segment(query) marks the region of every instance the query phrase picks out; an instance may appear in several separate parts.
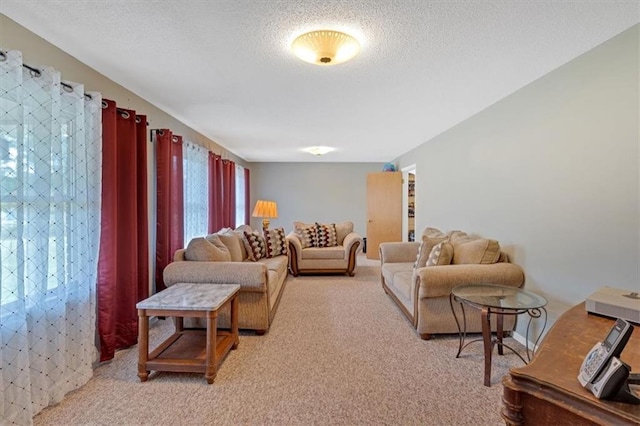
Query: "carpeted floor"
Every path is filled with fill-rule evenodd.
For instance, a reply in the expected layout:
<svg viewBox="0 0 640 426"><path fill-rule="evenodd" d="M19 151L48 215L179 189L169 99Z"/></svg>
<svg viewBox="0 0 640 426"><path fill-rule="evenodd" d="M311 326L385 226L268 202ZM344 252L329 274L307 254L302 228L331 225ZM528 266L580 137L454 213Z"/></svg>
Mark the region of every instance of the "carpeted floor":
<svg viewBox="0 0 640 426"><path fill-rule="evenodd" d="M458 343L457 336L440 337L429 341L422 341L380 286L379 267L373 262L364 260L357 269L355 277L331 276L288 278L282 299L270 331L264 337L243 331L238 349L230 353L222 365L213 384L208 386L201 374L152 372L148 381L142 384L137 377L137 347L118 352L114 360L96 369L92 380L82 388L69 394L60 404L46 409L34 418L34 425L126 425L151 424L193 425L197 424L244 425L276 424L280 425L319 424L354 425L502 425L500 414L502 389L501 380L510 367L523 365L513 353L494 358L491 387L483 386L482 343L475 343L467 348L460 359L455 358ZM159 321L151 327L151 348L172 333L172 321ZM513 339L508 339L511 346L520 347Z"/></svg>

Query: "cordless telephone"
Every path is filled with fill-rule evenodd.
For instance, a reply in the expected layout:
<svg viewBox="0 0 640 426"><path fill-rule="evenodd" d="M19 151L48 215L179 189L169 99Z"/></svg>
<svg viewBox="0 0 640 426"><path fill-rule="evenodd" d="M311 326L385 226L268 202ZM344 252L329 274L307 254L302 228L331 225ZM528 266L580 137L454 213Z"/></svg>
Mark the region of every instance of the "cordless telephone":
<svg viewBox="0 0 640 426"><path fill-rule="evenodd" d="M612 357L618 357L629 339L633 331L633 326L628 322L619 318L607 335L604 341L596 343L585 358L582 364L578 378L582 386L586 387L588 383L593 382Z"/></svg>
<svg viewBox="0 0 640 426"><path fill-rule="evenodd" d="M638 383L637 374L630 375L631 368L619 358L632 333L634 328L629 322L622 319L618 319L603 341L595 344L583 361L578 377L580 384L591 391L597 398L606 399L614 399L635 404L640 404L640 398L629 389L629 383Z"/></svg>

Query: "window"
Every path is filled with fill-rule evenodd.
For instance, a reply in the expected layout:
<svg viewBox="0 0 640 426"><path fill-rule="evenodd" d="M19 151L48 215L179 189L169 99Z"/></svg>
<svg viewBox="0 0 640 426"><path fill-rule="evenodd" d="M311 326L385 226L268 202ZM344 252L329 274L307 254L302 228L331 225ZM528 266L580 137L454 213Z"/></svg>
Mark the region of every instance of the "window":
<svg viewBox="0 0 640 426"><path fill-rule="evenodd" d="M183 145L183 162L184 184L183 196L184 198L184 245L185 247L192 238L206 236L208 228L208 213L209 209L208 198L208 151L204 148L194 143L186 141Z"/></svg>
<svg viewBox="0 0 640 426"><path fill-rule="evenodd" d="M83 85L60 83L60 73L48 66L38 70L23 65L21 53L16 51L2 52L0 62L0 355L0 368L0 416L9 424L29 424L35 414L50 403L60 401L64 394L86 383L92 376L92 363L95 359L95 293L100 230L100 208L102 167L101 99L99 94L85 96Z"/></svg>
<svg viewBox="0 0 640 426"><path fill-rule="evenodd" d="M239 225L245 224L245 214L246 204L247 200L245 200L245 185L246 185L244 172L245 168L237 164L235 166L235 182L236 186L235 190L236 194L235 198L236 204L236 226L241 226Z"/></svg>
<svg viewBox="0 0 640 426"><path fill-rule="evenodd" d="M96 197L87 195L88 183L94 191L100 176L87 180L88 168L93 159L86 158L84 112L77 113L76 98L64 96L47 100L44 104L33 108L28 104L21 106L26 118L21 126L6 113L0 125L0 178L2 182L0 189L0 280L2 287L0 302L6 308L20 300L27 309L47 297L55 297L54 291L60 286L64 287L79 271L73 261L78 254L89 249L89 245L96 247L98 233L92 235L91 241L87 241L85 232L96 232L96 228L86 229L87 223L97 224ZM42 116L47 103L58 102L57 116ZM4 107L11 111L13 102L3 98ZM99 148L89 155L99 155ZM26 81L23 87L29 87L31 81ZM53 133L44 134L45 130Z"/></svg>

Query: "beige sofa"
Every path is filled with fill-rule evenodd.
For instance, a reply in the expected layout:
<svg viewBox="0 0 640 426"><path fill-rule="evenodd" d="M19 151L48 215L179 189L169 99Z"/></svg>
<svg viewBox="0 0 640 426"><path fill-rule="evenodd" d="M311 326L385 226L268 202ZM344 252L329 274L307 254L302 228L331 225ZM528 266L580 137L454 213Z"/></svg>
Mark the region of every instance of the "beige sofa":
<svg viewBox="0 0 640 426"><path fill-rule="evenodd" d="M252 261L246 246L241 229L236 231L226 229L207 236L207 240L215 242L223 252L212 256L216 259L192 261L188 259L190 247L176 251L173 262L166 267L163 272L164 283L168 286L181 282L212 284L234 283L241 286L238 297L239 305L239 328L253 330L259 335L266 333L272 322L284 288L287 275L287 254L281 254ZM221 327L229 327L229 309L221 311L218 321ZM284 230L282 230L282 245L286 248L284 240ZM224 247L228 252L228 257L224 253ZM201 327L202 324L191 323Z"/></svg>
<svg viewBox="0 0 640 426"><path fill-rule="evenodd" d="M335 224L323 224L294 222L294 230L286 236L289 254L289 269L294 276L302 274L345 273L353 277L356 266L356 255L363 242L362 237L353 231L353 223L349 221Z"/></svg>
<svg viewBox="0 0 640 426"><path fill-rule="evenodd" d="M398 306L421 337L426 340L437 334L447 334L458 333L458 328L451 310L449 296L453 287L464 284L487 283L519 287L524 286L524 272L518 265L509 263L507 255L501 251L497 241L470 236L460 231L453 231L445 234L434 228L427 228L423 234L421 242L387 243L380 244L381 278L383 289ZM479 310L466 307L467 332L476 333L482 330ZM504 330L512 330L515 324L514 316L506 316L504 320ZM458 304L454 304L459 319L463 317ZM491 324L495 331L495 321Z"/></svg>

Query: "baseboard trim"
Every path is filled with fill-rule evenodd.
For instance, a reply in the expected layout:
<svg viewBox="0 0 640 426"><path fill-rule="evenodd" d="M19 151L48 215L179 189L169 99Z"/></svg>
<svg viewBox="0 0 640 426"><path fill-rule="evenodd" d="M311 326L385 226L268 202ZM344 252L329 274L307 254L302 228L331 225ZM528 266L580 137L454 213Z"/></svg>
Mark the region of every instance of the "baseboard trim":
<svg viewBox="0 0 640 426"><path fill-rule="evenodd" d="M514 331L512 333L512 337L519 343L526 347L528 347L531 351L533 348L533 352L537 351L538 347L533 344L533 343L529 341L528 344L526 338L520 334Z"/></svg>

